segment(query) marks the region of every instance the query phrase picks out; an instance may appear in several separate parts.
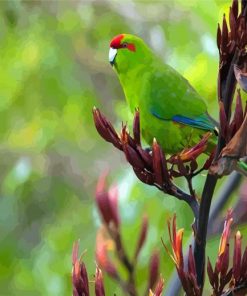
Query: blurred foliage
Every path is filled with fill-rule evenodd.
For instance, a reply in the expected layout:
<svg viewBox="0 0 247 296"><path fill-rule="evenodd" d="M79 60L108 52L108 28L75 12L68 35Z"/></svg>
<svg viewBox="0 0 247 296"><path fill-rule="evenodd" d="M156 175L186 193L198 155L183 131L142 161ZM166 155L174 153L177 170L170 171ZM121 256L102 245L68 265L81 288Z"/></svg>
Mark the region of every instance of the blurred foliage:
<svg viewBox="0 0 247 296"><path fill-rule="evenodd" d="M217 118L216 87L218 56L215 40L217 23L223 13L229 5L228 1L151 1L24 1L0 1L0 116L1 120L0 173L0 287L1 295L71 295L71 253L73 241L81 237L81 247L88 250L84 258L91 276L95 271L94 254L95 236L99 222L93 201L96 181L100 173L110 166L112 180L119 184L123 236L131 252L141 221L142 213L147 213L150 222L149 239L141 255L137 277L140 290L144 289L148 254L155 248L162 249L162 269L167 285L173 264L161 247L160 236L167 238L166 219L176 211L178 218L178 227L185 227L185 238L191 234L192 215L186 205L138 182L117 151L98 136L93 125L91 109L95 105L119 126L122 120L130 120L120 85L108 62L109 42L114 35L124 32L140 35L166 61L186 76L194 86L209 101L209 112ZM121 295L121 291L113 286L110 279L105 278L107 295ZM199 176L194 184L199 193L206 176Z"/></svg>

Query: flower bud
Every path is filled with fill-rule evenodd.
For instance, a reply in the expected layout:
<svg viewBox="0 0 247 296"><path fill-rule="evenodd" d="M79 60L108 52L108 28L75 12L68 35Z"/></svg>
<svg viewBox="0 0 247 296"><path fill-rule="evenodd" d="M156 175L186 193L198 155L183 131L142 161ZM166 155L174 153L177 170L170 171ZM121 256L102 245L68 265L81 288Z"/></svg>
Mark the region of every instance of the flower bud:
<svg viewBox="0 0 247 296"><path fill-rule="evenodd" d="M101 270L97 267L96 266L95 281L95 295L98 296L105 296L105 292L104 287L103 278Z"/></svg>

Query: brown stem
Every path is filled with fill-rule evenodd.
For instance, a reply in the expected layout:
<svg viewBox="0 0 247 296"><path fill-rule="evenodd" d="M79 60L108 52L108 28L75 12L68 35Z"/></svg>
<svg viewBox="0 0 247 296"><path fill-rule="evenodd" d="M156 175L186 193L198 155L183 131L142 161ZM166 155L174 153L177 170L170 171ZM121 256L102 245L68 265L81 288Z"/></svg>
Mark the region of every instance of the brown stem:
<svg viewBox="0 0 247 296"><path fill-rule="evenodd" d="M195 172L191 174L191 178L195 177L196 176L202 172L202 171L206 169L203 167L199 169Z"/></svg>
<svg viewBox="0 0 247 296"><path fill-rule="evenodd" d="M208 174L204 187L200 206L199 215L198 226L195 241L194 255L195 259L197 278L198 285L203 289L204 281L205 257L206 240L208 221L209 213L211 205L211 202L217 181L217 177L213 175Z"/></svg>
<svg viewBox="0 0 247 296"><path fill-rule="evenodd" d="M199 215L198 226L195 241L195 245L194 254L196 267L197 277L197 282L200 287L202 292L204 283L205 257L206 241L209 214L213 195L217 183L218 177L215 175L208 174L204 187L200 206ZM233 98L236 85L236 80L233 69L234 65L239 59L239 52L240 51L236 50L228 71L223 80L221 73L219 73L219 81L218 85L219 89L219 100L222 100L224 105L226 115L228 120L231 112L231 103ZM221 151L225 145L225 140L220 133L218 141L217 149L215 159L217 159Z"/></svg>
<svg viewBox="0 0 247 296"><path fill-rule="evenodd" d="M115 280L124 292L124 293L129 295L131 296L135 296L138 294L134 294L132 288L130 287L128 282L126 282L119 277L118 277L116 278L115 279Z"/></svg>
<svg viewBox="0 0 247 296"><path fill-rule="evenodd" d="M186 176L186 181L187 179L188 186L191 196L195 199L196 199L195 190L193 189L192 178L191 176Z"/></svg>
<svg viewBox="0 0 247 296"><path fill-rule="evenodd" d="M185 201L190 207L194 215L195 221L199 220L198 219L199 213L199 204L195 198L189 194L188 194L173 184L168 188L163 188L156 184L155 185L157 188L165 193L177 198L177 199Z"/></svg>
<svg viewBox="0 0 247 296"><path fill-rule="evenodd" d="M123 265L126 269L128 273L128 280L129 281L125 282L122 281L121 286L123 290L127 292L130 296L137 296L137 292L136 290L134 274L135 272L135 267L130 261L128 257L122 242L121 236L119 230L113 230L108 227L108 231L115 243L116 247L116 251L118 258Z"/></svg>
<svg viewBox="0 0 247 296"><path fill-rule="evenodd" d="M193 212L195 220L197 221L198 220L199 212L199 204L196 199L192 196L188 194L187 194L179 188L177 186L173 186L172 191L173 191L173 195L177 197L179 199L183 200L188 203L188 204L191 208Z"/></svg>
<svg viewBox="0 0 247 296"><path fill-rule="evenodd" d="M135 282L135 266L130 262L124 249L122 244L120 235L118 235L115 242L116 242L117 253L119 258L123 264L126 268L128 272L128 279L126 283L126 285L128 292L130 296L136 296L137 294L137 292Z"/></svg>

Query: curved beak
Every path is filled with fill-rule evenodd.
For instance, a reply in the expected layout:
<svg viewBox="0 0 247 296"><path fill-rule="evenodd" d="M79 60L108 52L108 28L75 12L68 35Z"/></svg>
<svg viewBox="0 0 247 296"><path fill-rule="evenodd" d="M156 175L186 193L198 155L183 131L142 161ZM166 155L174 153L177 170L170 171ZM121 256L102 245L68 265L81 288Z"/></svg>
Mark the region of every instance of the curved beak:
<svg viewBox="0 0 247 296"><path fill-rule="evenodd" d="M114 61L117 54L117 49L115 49L111 47L110 46L109 55L109 61L112 66L114 65Z"/></svg>

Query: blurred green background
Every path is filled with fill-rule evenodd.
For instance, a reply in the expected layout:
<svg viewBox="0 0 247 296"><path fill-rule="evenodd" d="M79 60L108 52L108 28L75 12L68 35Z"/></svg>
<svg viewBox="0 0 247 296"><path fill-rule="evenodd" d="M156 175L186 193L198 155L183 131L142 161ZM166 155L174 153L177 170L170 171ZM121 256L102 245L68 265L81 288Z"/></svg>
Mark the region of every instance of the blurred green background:
<svg viewBox="0 0 247 296"><path fill-rule="evenodd" d="M192 1L89 1L0 1L0 116L1 120L0 129L1 142L0 153L0 295L71 295L71 253L73 241L81 238L81 251L88 249L84 257L91 280L95 269L95 238L99 220L94 204L95 185L100 174L110 168L110 181L119 184L119 192L123 237L129 251L133 250L143 213L148 215L150 224L148 240L141 254L137 269L137 279L140 292L144 289L150 252L155 248L161 250L162 271L167 285L173 266L172 262L161 246L160 237L167 239L166 219L176 211L178 218L178 227L185 227L185 238L191 234L192 215L189 208L183 203L139 182L118 151L100 138L95 130L91 112L94 105L100 108L116 126L120 126L122 120L131 122L122 91L116 76L108 62L109 43L113 36L125 32L139 35L167 62L187 77L196 89L208 100L210 113L217 119L216 88L218 57L215 39L217 24L230 5L229 1ZM122 295L121 291L105 276L107 295ZM195 188L199 194L206 176L200 175L195 182ZM217 240L209 245L212 250L216 250Z"/></svg>

